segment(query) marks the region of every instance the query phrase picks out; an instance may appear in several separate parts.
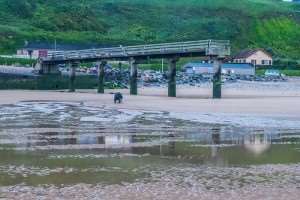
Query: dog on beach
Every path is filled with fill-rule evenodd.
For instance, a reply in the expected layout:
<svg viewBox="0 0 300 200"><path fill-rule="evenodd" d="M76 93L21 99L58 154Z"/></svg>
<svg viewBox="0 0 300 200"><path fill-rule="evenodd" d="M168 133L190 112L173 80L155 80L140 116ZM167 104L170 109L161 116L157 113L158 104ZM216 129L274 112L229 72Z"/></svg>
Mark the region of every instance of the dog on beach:
<svg viewBox="0 0 300 200"><path fill-rule="evenodd" d="M119 92L118 92L114 94L114 103L116 104L117 103L121 104L123 99L123 95Z"/></svg>

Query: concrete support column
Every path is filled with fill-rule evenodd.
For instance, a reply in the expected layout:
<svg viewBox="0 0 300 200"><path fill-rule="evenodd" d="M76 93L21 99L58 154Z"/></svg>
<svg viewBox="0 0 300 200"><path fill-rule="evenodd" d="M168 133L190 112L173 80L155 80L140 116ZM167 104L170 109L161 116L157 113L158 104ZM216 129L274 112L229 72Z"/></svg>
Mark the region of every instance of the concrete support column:
<svg viewBox="0 0 300 200"><path fill-rule="evenodd" d="M107 64L107 62L105 61L103 61L99 64L98 69L98 88L97 92L100 93L102 93L103 95L104 91L104 87L105 83L104 85L105 75L105 67Z"/></svg>
<svg viewBox="0 0 300 200"><path fill-rule="evenodd" d="M40 74L48 74L48 70L47 72L48 68L48 65L46 64L41 64L40 67Z"/></svg>
<svg viewBox="0 0 300 200"><path fill-rule="evenodd" d="M70 78L69 79L69 92L75 92L75 82L76 72L76 68L79 67L79 62L74 62L70 64L69 73Z"/></svg>
<svg viewBox="0 0 300 200"><path fill-rule="evenodd" d="M222 96L222 74L221 76L222 70L222 60L220 59L214 58L213 65L213 73L214 71L213 78L213 98L216 99L220 99Z"/></svg>
<svg viewBox="0 0 300 200"><path fill-rule="evenodd" d="M118 65L120 73L122 73L122 62L119 62Z"/></svg>
<svg viewBox="0 0 300 200"><path fill-rule="evenodd" d="M119 62L118 65L119 70L118 77L117 76L118 81L122 81L123 80L122 73L123 75L123 71L122 62Z"/></svg>
<svg viewBox="0 0 300 200"><path fill-rule="evenodd" d="M59 75L60 73L58 66L59 65L53 64L42 64L44 63L40 64L39 65L40 74L54 74Z"/></svg>
<svg viewBox="0 0 300 200"><path fill-rule="evenodd" d="M130 68L131 66L130 73L130 94L132 95L136 95L138 94L137 87L137 80L138 72L137 68L138 70L138 65L136 61L137 60L131 59L130 62Z"/></svg>
<svg viewBox="0 0 300 200"><path fill-rule="evenodd" d="M179 60L178 59L174 59L174 58L169 60L169 66L168 83L168 96L171 97L176 97L176 62Z"/></svg>

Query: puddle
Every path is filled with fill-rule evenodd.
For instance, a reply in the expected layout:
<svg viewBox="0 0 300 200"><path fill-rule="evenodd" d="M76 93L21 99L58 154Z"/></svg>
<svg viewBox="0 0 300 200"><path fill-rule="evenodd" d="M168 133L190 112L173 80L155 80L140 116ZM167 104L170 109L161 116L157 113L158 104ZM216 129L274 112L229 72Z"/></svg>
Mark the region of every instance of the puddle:
<svg viewBox="0 0 300 200"><path fill-rule="evenodd" d="M232 169L236 169L240 173L248 174L245 169L253 166L282 165L292 165L300 162L300 130L292 126L285 127L271 126L256 126L254 118L245 126L241 123L232 123L227 119L216 124L203 120L191 120L168 113L162 112L140 112L125 110L112 110L104 108L96 108L83 106L79 104L70 104L61 102L24 102L14 105L0 106L0 186L7 186L21 184L34 185L52 184L56 185L85 183L92 184L119 184L125 182L131 183L142 180L147 181L155 180L156 177L166 176L167 172L172 169L172 173L179 175L184 171L191 174L208 169L224 175L223 180L225 176L231 176ZM280 123L274 119L270 119L274 125ZM247 121L244 117L241 121ZM212 118L212 115L205 115ZM291 166L291 171L295 170Z"/></svg>

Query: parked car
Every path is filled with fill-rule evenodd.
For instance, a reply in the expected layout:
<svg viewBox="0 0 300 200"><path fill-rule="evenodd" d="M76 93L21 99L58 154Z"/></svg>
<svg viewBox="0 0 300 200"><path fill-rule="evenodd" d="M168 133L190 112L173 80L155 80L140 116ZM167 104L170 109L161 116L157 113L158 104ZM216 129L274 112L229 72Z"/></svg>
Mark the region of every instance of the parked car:
<svg viewBox="0 0 300 200"><path fill-rule="evenodd" d="M270 69L269 69L265 71L265 76L270 76L281 77L285 75L281 73L280 70Z"/></svg>

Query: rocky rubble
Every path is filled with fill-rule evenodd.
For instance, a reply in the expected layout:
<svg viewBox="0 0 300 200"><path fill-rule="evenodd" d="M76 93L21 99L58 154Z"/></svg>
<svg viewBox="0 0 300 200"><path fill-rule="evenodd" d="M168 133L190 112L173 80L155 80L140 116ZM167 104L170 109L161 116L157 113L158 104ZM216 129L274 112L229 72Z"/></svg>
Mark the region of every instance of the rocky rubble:
<svg viewBox="0 0 300 200"><path fill-rule="evenodd" d="M163 87L167 85L168 80L168 76L167 71L163 73L159 71L149 70L139 71L138 74L139 85L147 87ZM202 84L208 83L212 82L212 78L213 78L211 74L191 74L184 72L178 72L176 77L177 81L177 85L198 86ZM230 75L223 75L222 79L223 83L228 83L237 82L241 80L244 81L269 82L282 82L288 80L284 77L278 76L264 76L242 75L237 75L234 74ZM113 68L106 68L106 82L122 88L127 88L129 83L130 77L130 71L126 69L122 70L117 69Z"/></svg>

